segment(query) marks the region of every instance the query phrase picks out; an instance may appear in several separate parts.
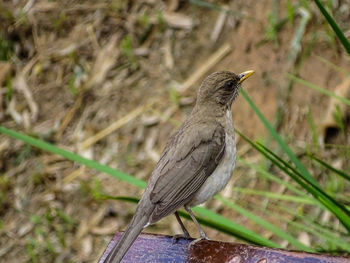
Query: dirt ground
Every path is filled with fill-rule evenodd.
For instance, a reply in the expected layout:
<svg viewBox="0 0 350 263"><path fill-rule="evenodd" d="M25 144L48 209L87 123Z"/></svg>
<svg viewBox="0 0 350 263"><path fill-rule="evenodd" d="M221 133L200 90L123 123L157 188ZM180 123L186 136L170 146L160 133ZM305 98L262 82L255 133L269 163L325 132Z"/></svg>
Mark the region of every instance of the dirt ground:
<svg viewBox="0 0 350 263"><path fill-rule="evenodd" d="M349 123L346 119L347 108L341 107L344 127L340 132L332 118L328 121L330 98L295 82L290 89L290 73L326 89L346 95L346 74L336 69L331 63L349 72L350 60L313 3L305 7L297 1L189 1L120 0L110 1L14 1L0 1L0 122L2 126L26 133L145 180L151 172L170 134L189 114L194 104L198 85L208 73L220 70L228 70L238 73L252 68L256 72L244 85L245 90L270 122L274 124L298 156L304 156L307 151L313 152L339 169L349 169ZM107 175L29 146L0 134L0 257L5 262L96 262L114 233L125 228L137 205L118 201L100 199L99 193L103 192L110 195L140 197L141 190ZM239 162L234 176L223 194L272 223L284 228L284 222L256 208L265 203L261 197L232 192L232 185L274 192L285 191L275 184L267 184L245 165ZM232 108L236 128L250 139L265 140L269 134L241 95ZM210 201L205 206L285 246L290 246L240 215L225 207L217 201ZM350 29L350 2L336 0L332 11L341 27ZM173 235L181 232L174 217L167 217L146 231ZM263 158L238 137L238 156L258 164ZM236 241L234 237L206 228L208 235L214 239ZM296 7L293 17L288 19L288 2ZM300 240L313 243L318 241L301 233ZM191 221L185 221L193 236L198 235ZM314 174L323 182L324 175L315 166ZM304 30L300 41L294 41L299 29ZM306 15L310 16L304 28L300 24ZM278 13L278 21L273 24L272 13ZM104 130L99 138L94 137Z"/></svg>

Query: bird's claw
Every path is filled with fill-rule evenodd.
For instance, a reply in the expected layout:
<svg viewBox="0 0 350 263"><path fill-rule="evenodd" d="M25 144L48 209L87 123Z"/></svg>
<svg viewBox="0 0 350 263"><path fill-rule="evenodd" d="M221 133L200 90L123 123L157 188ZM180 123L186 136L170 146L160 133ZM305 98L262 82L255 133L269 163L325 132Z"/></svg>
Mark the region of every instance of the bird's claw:
<svg viewBox="0 0 350 263"><path fill-rule="evenodd" d="M197 243L203 240L210 240L210 238L205 235L203 236L202 236L199 238L194 240L189 244L188 248L190 248Z"/></svg>
<svg viewBox="0 0 350 263"><path fill-rule="evenodd" d="M187 239L190 238L191 238L189 234L177 234L173 236L172 239L172 244L177 243L178 239L183 238Z"/></svg>

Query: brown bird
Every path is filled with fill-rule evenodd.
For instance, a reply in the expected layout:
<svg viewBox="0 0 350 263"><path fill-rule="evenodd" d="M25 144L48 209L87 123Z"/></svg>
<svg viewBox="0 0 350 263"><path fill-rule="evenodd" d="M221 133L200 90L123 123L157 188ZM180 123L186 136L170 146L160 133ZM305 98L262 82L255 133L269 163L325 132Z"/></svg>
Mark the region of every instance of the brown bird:
<svg viewBox="0 0 350 263"><path fill-rule="evenodd" d="M236 149L231 108L232 103L238 95L242 82L254 73L254 71L247 71L237 75L227 70L210 74L203 82L199 90L195 106L189 117L170 138L148 182L143 196L129 225L117 244L106 259L105 263L117 263L121 261L128 250L143 229L171 213L175 214L184 232L185 236L189 235L176 211L183 206L190 215L200 233L200 239L208 239L191 210L192 207L202 203L211 198L225 187L228 182L235 167Z"/></svg>

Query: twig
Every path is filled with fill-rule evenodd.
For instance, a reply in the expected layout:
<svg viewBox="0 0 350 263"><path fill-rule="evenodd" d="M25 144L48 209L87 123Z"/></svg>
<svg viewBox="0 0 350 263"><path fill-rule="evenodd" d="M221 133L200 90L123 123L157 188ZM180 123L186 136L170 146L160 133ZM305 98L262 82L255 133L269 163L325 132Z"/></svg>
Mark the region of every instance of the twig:
<svg viewBox="0 0 350 263"><path fill-rule="evenodd" d="M227 16L227 11L223 10L224 11L221 11L218 17L214 28L211 34L210 39L213 43L216 42L225 24L225 23Z"/></svg>
<svg viewBox="0 0 350 263"><path fill-rule="evenodd" d="M31 112L31 118L33 121L37 120L38 115L39 113L39 109L37 104L34 100L31 92L29 88L25 79L25 75L23 73L19 73L14 82L15 84L16 89L21 92L22 92L28 104L29 108Z"/></svg>
<svg viewBox="0 0 350 263"><path fill-rule="evenodd" d="M80 107L82 103L83 98L83 94L84 93L80 92L77 98L74 103L72 108L70 108L70 109L63 119L61 125L60 125L56 134L56 138L59 140L63 133L66 128L70 122L73 118L76 112Z"/></svg>
<svg viewBox="0 0 350 263"><path fill-rule="evenodd" d="M81 166L81 167L75 170L68 175L64 177L63 182L63 184L67 184L69 183L81 175L85 170L85 166Z"/></svg>

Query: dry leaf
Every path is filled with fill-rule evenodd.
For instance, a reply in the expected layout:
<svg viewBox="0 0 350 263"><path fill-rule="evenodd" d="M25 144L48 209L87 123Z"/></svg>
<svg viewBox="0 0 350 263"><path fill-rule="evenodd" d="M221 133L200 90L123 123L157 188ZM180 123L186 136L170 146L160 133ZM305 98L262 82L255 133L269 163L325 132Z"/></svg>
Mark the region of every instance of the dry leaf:
<svg viewBox="0 0 350 263"><path fill-rule="evenodd" d="M99 50L92 68L89 79L87 82L87 88L89 88L95 85L100 85L105 79L106 75L111 68L115 63L119 55L119 50L116 46L118 38L115 34L109 41L106 45Z"/></svg>
<svg viewBox="0 0 350 263"><path fill-rule="evenodd" d="M192 29L192 28L194 24L192 18L187 16L183 14L172 12L163 12L163 17L164 19L170 27L184 29Z"/></svg>

